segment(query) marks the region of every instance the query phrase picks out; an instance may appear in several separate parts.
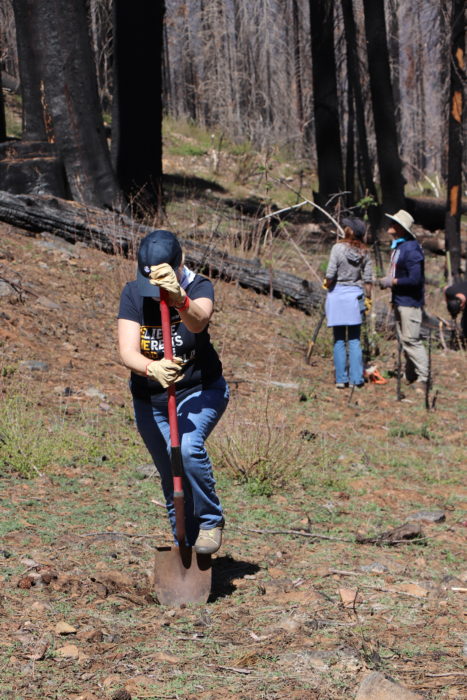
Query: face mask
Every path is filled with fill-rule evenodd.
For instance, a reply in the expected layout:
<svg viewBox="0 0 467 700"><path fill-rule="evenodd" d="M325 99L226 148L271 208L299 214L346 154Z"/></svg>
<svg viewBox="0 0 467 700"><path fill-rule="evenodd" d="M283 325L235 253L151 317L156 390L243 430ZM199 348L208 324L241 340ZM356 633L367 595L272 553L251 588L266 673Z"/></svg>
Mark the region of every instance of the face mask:
<svg viewBox="0 0 467 700"><path fill-rule="evenodd" d="M400 243L405 241L405 238L400 238L393 240L390 247L391 249L391 250L396 248L398 245Z"/></svg>

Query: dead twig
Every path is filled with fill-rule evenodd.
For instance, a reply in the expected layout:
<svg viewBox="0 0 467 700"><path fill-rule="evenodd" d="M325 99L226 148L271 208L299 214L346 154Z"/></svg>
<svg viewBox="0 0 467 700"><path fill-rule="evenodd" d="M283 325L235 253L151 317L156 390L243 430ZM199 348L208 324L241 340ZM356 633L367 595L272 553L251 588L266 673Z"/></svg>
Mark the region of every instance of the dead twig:
<svg viewBox="0 0 467 700"><path fill-rule="evenodd" d="M435 674L431 673L428 673L424 674L428 677L437 678L447 677L452 676L467 677L467 673L463 672L448 672L444 673Z"/></svg>
<svg viewBox="0 0 467 700"><path fill-rule="evenodd" d="M248 528L244 528L238 526L231 528L242 531L268 535L278 534L291 535L296 535L311 538L342 542L352 543L354 540L333 537L327 535L311 533L301 530L285 529L271 530Z"/></svg>
<svg viewBox="0 0 467 700"><path fill-rule="evenodd" d="M122 532L108 531L104 531L102 532L94 532L90 533L78 534L77 536L82 538L91 537L101 537L132 538L153 538L153 535L145 535L131 534Z"/></svg>
<svg viewBox="0 0 467 700"><path fill-rule="evenodd" d="M419 523L406 523L393 529L382 533L374 537L366 537L358 533L356 537L356 542L360 544L393 545L404 543L415 540L419 543L420 541L428 539L424 535L423 531Z"/></svg>
<svg viewBox="0 0 467 700"><path fill-rule="evenodd" d="M226 670L231 671L236 673L248 675L252 673L252 671L248 669L244 669L235 667L225 666L214 664L208 664L208 667L214 668L220 670Z"/></svg>
<svg viewBox="0 0 467 700"><path fill-rule="evenodd" d="M339 223L324 209L318 205L314 202L303 197L303 201L300 203L291 207L286 208L260 218L259 220L266 219L288 210L297 208L306 204L316 208L328 218L330 219L333 224L337 227L339 237L343 238L345 237L345 233L343 229ZM301 193L299 193L293 188L282 178L271 178L274 180L286 186L297 195L302 196Z"/></svg>

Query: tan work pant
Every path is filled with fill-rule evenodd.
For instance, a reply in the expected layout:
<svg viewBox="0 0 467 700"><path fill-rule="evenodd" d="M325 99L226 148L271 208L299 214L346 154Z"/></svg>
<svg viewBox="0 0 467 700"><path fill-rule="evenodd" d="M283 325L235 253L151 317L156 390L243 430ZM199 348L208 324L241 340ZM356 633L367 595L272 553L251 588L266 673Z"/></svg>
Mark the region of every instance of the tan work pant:
<svg viewBox="0 0 467 700"><path fill-rule="evenodd" d="M396 322L397 333L402 345L406 361L405 374L408 381L428 381L428 358L426 350L420 338L422 317L422 309L420 308L401 306L395 306L394 310Z"/></svg>

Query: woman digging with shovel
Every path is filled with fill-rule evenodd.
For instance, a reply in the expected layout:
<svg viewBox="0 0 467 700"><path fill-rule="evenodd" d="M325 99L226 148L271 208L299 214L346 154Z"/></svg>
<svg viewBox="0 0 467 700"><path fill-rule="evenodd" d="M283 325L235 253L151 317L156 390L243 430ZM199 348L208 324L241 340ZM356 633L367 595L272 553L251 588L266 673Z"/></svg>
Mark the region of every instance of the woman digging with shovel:
<svg viewBox="0 0 467 700"><path fill-rule="evenodd" d="M197 554L208 555L217 551L221 545L224 521L222 508L216 494L211 462L205 448L205 441L222 415L228 403L229 394L219 358L210 340L208 326L213 310L213 283L184 266L181 245L174 234L164 230L156 230L147 235L141 242L138 254L137 279L127 284L122 291L118 319L118 338L120 355L125 366L131 370L130 388L132 393L137 427L160 475L168 513L175 539L180 548L193 548ZM177 506L180 495L184 523L179 522ZM166 339L171 337L172 343L163 342L164 323ZM174 459L180 463L174 467Z"/></svg>

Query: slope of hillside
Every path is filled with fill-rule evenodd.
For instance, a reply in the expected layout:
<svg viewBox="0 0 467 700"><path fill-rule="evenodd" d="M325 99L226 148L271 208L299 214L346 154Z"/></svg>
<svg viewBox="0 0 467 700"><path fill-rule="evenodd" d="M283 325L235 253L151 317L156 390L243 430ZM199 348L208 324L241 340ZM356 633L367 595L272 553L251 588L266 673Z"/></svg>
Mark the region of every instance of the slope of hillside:
<svg viewBox="0 0 467 700"><path fill-rule="evenodd" d="M465 646L460 618L467 577L463 555L466 520L462 493L465 458L465 355L433 346L435 408L427 413L421 396L411 392L403 402L396 402L394 378L382 386L367 385L356 394L334 390L329 332L323 328L310 366L303 358L315 320L277 300L216 280L216 311L211 329L232 390L232 403L210 442L227 519L225 544L214 561L214 590L207 606L172 610L157 606L149 580L154 546L170 540L160 490L132 422L127 373L119 361L115 339L115 320L121 286L134 275L134 263L44 234L33 236L0 224L0 363L2 402L0 425L0 534L0 635L3 658L0 697L7 699L59 698L93 700L105 698L269 698L326 699L354 697L361 680L372 670L379 670L427 698L462 698L465 692ZM377 364L382 372L394 370L394 341L380 337ZM408 522L414 536L391 545L387 531ZM429 287L431 309L443 311L439 288ZM435 258L433 272L441 272Z"/></svg>

